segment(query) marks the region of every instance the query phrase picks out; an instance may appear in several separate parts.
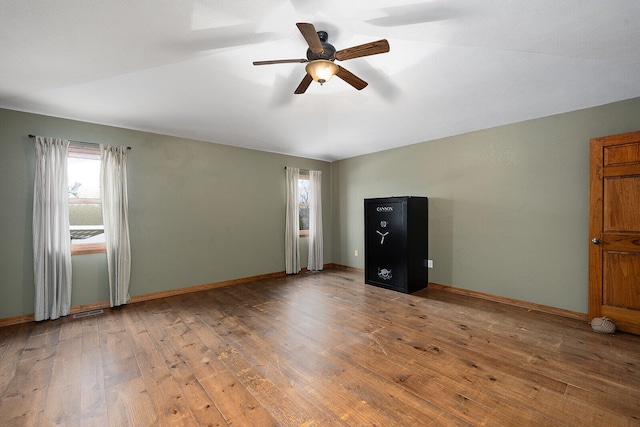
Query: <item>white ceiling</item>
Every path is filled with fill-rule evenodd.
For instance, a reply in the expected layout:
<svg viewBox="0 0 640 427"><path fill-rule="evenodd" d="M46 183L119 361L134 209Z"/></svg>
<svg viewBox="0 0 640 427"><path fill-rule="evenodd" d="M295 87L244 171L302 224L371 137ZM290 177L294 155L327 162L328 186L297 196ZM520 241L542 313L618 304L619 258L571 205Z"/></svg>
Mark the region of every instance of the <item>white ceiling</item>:
<svg viewBox="0 0 640 427"><path fill-rule="evenodd" d="M0 18L0 107L329 161L640 96L640 0L489 0L406 1L392 0L133 0L51 0L2 0ZM305 58L307 46L294 23L309 22L329 33L329 42L339 49L385 38L391 43L389 53L343 61L341 65L370 84L360 92L336 77L323 86L313 83L304 95L292 94L305 74L304 64L252 65L253 60Z"/></svg>

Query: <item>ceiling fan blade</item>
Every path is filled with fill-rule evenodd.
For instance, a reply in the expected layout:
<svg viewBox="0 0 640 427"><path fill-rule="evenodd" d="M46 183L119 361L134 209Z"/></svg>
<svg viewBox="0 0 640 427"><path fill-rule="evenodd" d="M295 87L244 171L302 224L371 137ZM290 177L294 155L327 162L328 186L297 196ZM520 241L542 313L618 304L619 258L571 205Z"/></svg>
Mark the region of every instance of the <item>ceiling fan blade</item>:
<svg viewBox="0 0 640 427"><path fill-rule="evenodd" d="M360 57L384 53L389 52L390 49L388 41L384 39L340 50L335 53L335 58L341 61Z"/></svg>
<svg viewBox="0 0 640 427"><path fill-rule="evenodd" d="M361 90L369 84L344 68L338 65L338 71L335 75L340 78L358 90Z"/></svg>
<svg viewBox="0 0 640 427"><path fill-rule="evenodd" d="M269 65L273 64L294 63L303 63L310 62L306 59L283 59L281 60L275 60L255 61L254 60L253 65Z"/></svg>
<svg viewBox="0 0 640 427"><path fill-rule="evenodd" d="M323 49L321 41L313 24L307 23L297 23L296 25L301 33L305 39L311 51L318 54L323 52Z"/></svg>
<svg viewBox="0 0 640 427"><path fill-rule="evenodd" d="M313 80L313 78L307 73L295 91L294 94L303 94L307 89Z"/></svg>

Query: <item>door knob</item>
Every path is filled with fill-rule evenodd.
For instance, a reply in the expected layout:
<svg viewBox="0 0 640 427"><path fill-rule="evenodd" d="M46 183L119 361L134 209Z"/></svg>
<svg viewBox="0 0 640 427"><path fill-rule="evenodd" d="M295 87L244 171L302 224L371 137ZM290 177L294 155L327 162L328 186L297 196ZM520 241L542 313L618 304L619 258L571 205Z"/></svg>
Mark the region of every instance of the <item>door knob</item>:
<svg viewBox="0 0 640 427"><path fill-rule="evenodd" d="M595 244L600 244L600 239L596 237L595 236L592 240L592 243Z"/></svg>

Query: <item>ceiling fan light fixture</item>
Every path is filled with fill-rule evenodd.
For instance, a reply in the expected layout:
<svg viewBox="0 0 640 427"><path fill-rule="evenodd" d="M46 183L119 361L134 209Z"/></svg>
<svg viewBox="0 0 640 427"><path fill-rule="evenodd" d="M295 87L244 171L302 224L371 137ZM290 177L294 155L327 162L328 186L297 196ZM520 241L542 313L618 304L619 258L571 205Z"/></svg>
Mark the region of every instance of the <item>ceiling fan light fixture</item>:
<svg viewBox="0 0 640 427"><path fill-rule="evenodd" d="M305 68L306 72L313 78L313 80L321 84L328 82L331 78L331 77L337 73L339 69L338 65L331 61L322 59L318 59L320 60L315 60L308 63Z"/></svg>

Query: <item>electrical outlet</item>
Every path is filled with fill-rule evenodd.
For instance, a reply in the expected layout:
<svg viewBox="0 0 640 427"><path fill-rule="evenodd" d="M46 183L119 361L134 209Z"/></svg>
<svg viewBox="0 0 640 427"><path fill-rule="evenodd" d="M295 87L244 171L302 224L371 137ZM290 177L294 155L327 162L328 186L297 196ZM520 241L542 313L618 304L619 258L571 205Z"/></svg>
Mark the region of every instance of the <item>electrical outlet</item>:
<svg viewBox="0 0 640 427"><path fill-rule="evenodd" d="M433 268L433 260L428 260L427 263L427 267L429 268Z"/></svg>
<svg viewBox="0 0 640 427"><path fill-rule="evenodd" d="M356 256L357 258L358 254L358 250L354 250L354 256Z"/></svg>

